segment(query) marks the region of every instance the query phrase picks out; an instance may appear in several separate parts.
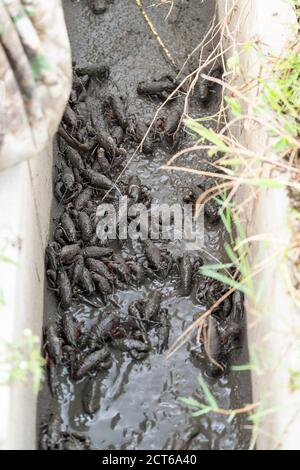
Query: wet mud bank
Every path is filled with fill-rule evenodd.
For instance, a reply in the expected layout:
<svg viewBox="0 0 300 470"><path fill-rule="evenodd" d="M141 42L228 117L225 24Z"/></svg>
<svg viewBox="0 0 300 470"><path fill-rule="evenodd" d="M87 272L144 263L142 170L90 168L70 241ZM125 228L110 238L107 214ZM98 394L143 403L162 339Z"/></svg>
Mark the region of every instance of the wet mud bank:
<svg viewBox="0 0 300 470"><path fill-rule="evenodd" d="M191 57L178 80L177 73L206 32L215 12L214 1L176 1L170 15L168 5L155 6L152 1L143 1L146 18L135 1L75 2L63 1L74 62L73 91L58 134L55 150L53 220L46 256L48 285L45 294L44 330L47 380L39 397L38 447L44 449L247 449L250 436L245 430L246 417L241 415L228 422L228 417L215 413L193 419L191 410L180 402L179 397L191 395L204 403L205 399L197 384L199 373L204 377L221 408L236 409L251 401L249 376L231 371L231 364L247 363L242 300L236 296L221 305L205 330L209 333L211 353L210 358L205 351L203 334L197 344L196 333L187 344L168 359L165 353L183 331L225 292L225 286L201 276L198 268L203 264L227 261L223 247L227 237L216 209L211 203L204 211L204 244L200 250L189 251L183 241L161 240L143 242L136 240L119 240L103 243L95 232L100 220L96 209L104 200L117 206L121 196L127 196L129 204L142 203L148 208L153 204L194 203L200 193L214 183L196 175L171 173L161 168L175 152L191 145L194 139L178 120L184 110L186 89L180 88L158 115L141 150L137 149L157 110L183 77L197 68L200 54ZM219 89L207 89L204 83L199 83L189 101L188 114L194 117L212 115L219 109ZM211 164L206 153L192 152L176 163L210 170ZM149 19L163 42L163 48L149 28ZM224 370L221 374L215 362L220 363ZM211 73L219 73L217 64Z"/></svg>

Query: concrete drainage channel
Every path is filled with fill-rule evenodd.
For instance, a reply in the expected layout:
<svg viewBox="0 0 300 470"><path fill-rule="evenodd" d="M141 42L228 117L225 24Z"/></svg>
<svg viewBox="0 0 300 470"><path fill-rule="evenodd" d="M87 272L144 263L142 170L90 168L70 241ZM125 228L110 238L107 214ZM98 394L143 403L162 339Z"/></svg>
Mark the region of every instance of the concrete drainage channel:
<svg viewBox="0 0 300 470"><path fill-rule="evenodd" d="M181 64L199 43L213 18L215 4L206 2L200 9L197 1L177 5L166 22L162 21L161 10L142 2L165 45L164 49L159 45L135 2L112 2L103 16L94 15L85 3L65 2L66 19L75 63L72 105L85 124L72 134L86 146L96 138L96 149L80 159L78 151L84 156L79 144L74 152L59 131L57 167L53 212L54 224L47 253L48 290L46 296L44 324L46 331L46 351L49 357L47 373L51 381L51 391L46 383L40 397L40 445L45 449L59 446L121 449L189 449L248 448L250 435L244 431L245 415L229 422L226 416L205 416L199 421L192 418L190 409L179 402L179 397L194 395L199 373L204 374L223 408L242 408L242 400L250 401L250 382L230 371L231 361L247 361L245 353L235 350L238 334L228 333L234 316L242 329L242 315L237 294L219 310L215 326L224 331L225 342L220 351L211 353L226 367L226 373L220 374L218 368L204 358L195 340L167 360L164 353L184 330L186 326L224 293L225 286L197 274L197 267L214 259L225 260L223 246L225 234L213 203L205 209L204 249L200 256L195 249L187 253L188 267L182 257L185 246L182 241L160 240L156 243L131 240L110 242L98 250L89 249L89 245L99 245L95 230L96 209L109 189L108 201L117 205L121 194L129 197L128 205L142 203L149 208L151 204L183 204L187 198L193 201L214 182L203 178L168 173L160 168L176 151L192 145L193 141L185 131L175 132L184 107L184 96L181 90L161 112L146 140L142 151L135 151L160 103L177 87L173 82L175 64ZM201 109L202 114L213 115L219 107L219 90L215 86L207 100L201 87L190 101L189 111L195 118ZM195 154L189 157L188 165L213 171L206 157ZM77 272L83 264L97 290L90 294ZM72 167L76 180L70 191L62 182L66 164ZM75 124L69 109L62 123L70 134ZM197 65L197 59L192 58L183 74L190 73ZM61 338L63 345L62 356L53 348ZM61 245L74 247L74 256L64 257L70 248L61 249ZM101 64L93 76L94 70L84 66L88 63ZM107 180L96 178L96 171L104 171ZM121 136L112 145L108 134ZM183 287L180 277L187 278L187 285ZM57 441L57 426L63 432ZM88 193L87 199L82 200L82 190ZM56 295L51 292L51 287L60 289ZM217 73L219 66L216 62L213 71ZM194 280L188 279L193 268ZM116 181L117 191L110 183ZM77 185L81 189L75 198Z"/></svg>
<svg viewBox="0 0 300 470"><path fill-rule="evenodd" d="M211 414L195 419L188 408L178 401L179 396L195 396L198 375L203 374L222 409L238 409L251 401L250 376L246 373L234 373L229 370L219 378L212 378L206 360L192 353L195 344L186 345L167 361L160 351L160 328L164 311L170 323L169 344L170 346L198 314L206 310L205 300L201 305L194 286L188 298L180 295L180 283L176 267L172 267L167 279L149 275L139 284L124 286L124 279L116 284L104 307L100 296L93 296L92 302L101 305L99 309L88 302L78 300L75 290L71 307L65 311L75 319L83 338L92 325L99 320L99 310L109 313L118 311L125 317L133 301L148 301L153 292L161 292L162 300L154 328L145 327L151 346L142 361L137 361L129 354L112 345L122 338L122 329L116 329L117 337L107 341L111 357L110 369L100 371L101 391L94 414L87 413L83 398L88 376L75 380L71 370L73 354L65 338L62 362L53 367L55 356L50 348L47 372L52 371L52 394L46 382L39 396L37 423L34 419L36 403L30 392L17 389L11 394L6 419L2 423L6 438L3 448L19 448L82 447L116 449L248 449L251 435L245 428L247 416L242 414L229 421L227 416ZM114 127L114 116L108 111L103 113L103 99L111 95L124 97L128 119L133 122L133 130L141 123L149 123L161 102L159 97L139 96L137 92L138 83L175 74L172 65L153 36L135 2L125 0L120 7L119 2L109 2L108 9L103 16L94 15L84 2L64 1L66 20L74 58L78 66L88 62L106 64L110 67L110 75L99 80L91 80L85 100L87 104L87 115L105 127ZM139 176L153 202L177 202L187 190L199 184L199 178L167 173L159 169L173 154L175 144L179 149L191 144L190 136L182 134L179 142L169 141L164 136L164 125L172 108L183 106L180 96L166 107L152 137L153 154L138 153L132 160L119 185L126 192L128 179L134 175ZM180 3L180 9L175 8L165 23L160 8L149 9L151 20L177 63L181 64L202 39L215 11L214 3L194 1ZM205 224L205 262L211 262L211 257L224 261L223 243L226 237L221 224L208 219ZM42 291L43 263L50 217L46 202L39 216L33 206L30 213L37 214L34 225L43 227L39 232L40 248L37 257L38 275L31 285ZM31 180L29 192L36 201L49 201L52 190L49 179L50 170L42 165L37 170L37 178ZM61 308L54 293L45 288L44 327L61 327ZM209 105L203 106L196 95L191 101L190 114L195 117L202 115L211 115L218 110L220 97L216 88ZM229 354L230 364L244 364L248 362L245 335L240 349ZM132 261L142 251L141 244L117 246L124 259ZM56 220L50 227L50 241L53 241L54 230L65 208L63 203L53 200L51 216ZM127 157L133 155L139 137L126 131L121 147L125 148ZM22 327L31 327L34 332L40 333L42 317L27 318ZM181 247L168 243L166 247L174 258L180 258ZM54 158L58 168L61 161L61 148L55 145ZM189 164L196 169L199 162L199 156L191 155ZM124 163L120 162L109 176L115 179ZM22 164L27 171L38 162L34 161ZM77 351L75 347L74 369L78 372ZM254 395L260 394L260 385L255 381ZM206 155L201 155L201 164L207 167ZM41 187L42 199L36 196L37 189ZM137 333L134 340L141 342L141 333ZM8 182L10 177L8 173L0 176ZM37 302L36 311L41 311L41 302ZM44 175L47 185L40 187ZM198 65L190 62L191 71ZM145 8L154 2L143 2ZM21 228L19 234L24 238L25 232ZM53 422L52 431L46 424ZM70 212L73 219L78 215L74 212ZM30 418L24 411L30 410Z"/></svg>

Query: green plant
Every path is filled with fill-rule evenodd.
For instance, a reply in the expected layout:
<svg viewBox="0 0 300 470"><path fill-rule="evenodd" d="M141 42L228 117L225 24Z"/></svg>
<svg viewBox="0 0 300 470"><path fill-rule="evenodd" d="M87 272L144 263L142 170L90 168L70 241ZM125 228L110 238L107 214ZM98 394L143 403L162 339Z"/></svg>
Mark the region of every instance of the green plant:
<svg viewBox="0 0 300 470"><path fill-rule="evenodd" d="M290 380L290 390L293 392L300 390L300 370L291 369L289 370Z"/></svg>
<svg viewBox="0 0 300 470"><path fill-rule="evenodd" d="M31 384L34 392L37 393L43 376L43 367L45 362L40 353L40 345L39 338L32 334L31 330L25 328L22 338L18 344L14 344L5 340L0 337L0 368L2 385L13 383ZM0 248L0 264L16 265L16 261L7 254L10 246L18 245L18 241L9 243L6 241ZM0 306L5 307L5 291L0 286ZM0 313L5 315L6 311Z"/></svg>
<svg viewBox="0 0 300 470"><path fill-rule="evenodd" d="M43 373L43 367L45 363L44 359L40 356L40 345L39 338L32 334L31 330L26 329L23 334L22 338L18 344L12 344L0 339L1 354L1 358L0 362L1 366L1 372L5 378L1 385L16 382L26 384L31 383L34 393L38 392Z"/></svg>
<svg viewBox="0 0 300 470"><path fill-rule="evenodd" d="M214 413L221 414L227 416L229 421L232 421L235 416L239 414L250 413L260 405L258 404L253 404L245 406L244 408L232 410L231 409L227 410L219 407L218 403L202 376L198 376L198 382L201 391L205 399L205 404L196 399L192 397L179 397L179 400L184 404L190 407L195 410L192 414L195 417L199 417L206 414L210 413Z"/></svg>
<svg viewBox="0 0 300 470"><path fill-rule="evenodd" d="M260 301L267 286L263 279L257 288L254 279L271 265L275 265L296 304L300 307L300 236L300 174L299 163L300 141L300 52L299 41L295 40L279 57L265 55L264 44L254 41L243 44L232 44L229 59L223 61L225 71L223 80L212 78L202 72L207 64L202 65L199 73L202 78L221 85L224 99L219 115L196 119L185 114L185 125L195 137L196 145L173 156L163 168L167 170L191 173L216 179L216 185L200 196L197 202L198 206L212 198L219 203L219 213L228 234L228 241L225 245L228 261L224 263L209 264L199 269L202 274L218 280L228 286L228 292L212 306L179 337L170 350L171 355L189 339L194 329L199 328L207 317L230 295L236 290L242 291L254 307L254 322L259 321L269 312L260 311ZM272 251L273 236L266 233L255 233L249 238L243 230L246 210L261 191L274 191L285 187L291 195L289 217L292 235L291 240L284 246L278 246ZM204 171L184 166L175 166L177 158L192 150L205 150L213 161L214 171ZM250 360L248 364L232 367L235 372L249 371L260 376L273 369L274 365L269 363L254 344L250 352ZM236 138L235 128L251 127L269 137L269 142L257 150L250 149L240 140ZM208 412L217 412L217 403L212 398L201 378L199 383L206 398L205 404L193 398L181 398L182 402L195 409L194 415L199 416ZM278 408L266 406L267 400L262 399L257 410L249 415L253 430L253 448L257 434L265 432L260 426L264 417L275 412ZM259 73L247 81L239 80L244 56L251 52L260 64ZM289 370L290 390L295 391L300 387L299 370ZM227 26L220 26L220 49L215 52L216 57L228 51L223 48L223 33ZM287 0L295 9L299 24L300 0ZM265 258L254 256L252 247L256 243L262 253L266 253ZM241 187L246 195L244 202L237 202L235 196ZM292 274L287 264L291 262L295 268Z"/></svg>

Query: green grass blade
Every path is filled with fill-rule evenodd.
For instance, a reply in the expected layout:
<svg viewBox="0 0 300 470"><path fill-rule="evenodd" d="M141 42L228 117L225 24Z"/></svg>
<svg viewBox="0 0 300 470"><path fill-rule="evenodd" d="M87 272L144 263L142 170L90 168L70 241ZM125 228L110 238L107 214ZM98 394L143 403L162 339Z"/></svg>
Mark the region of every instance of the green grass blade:
<svg viewBox="0 0 300 470"><path fill-rule="evenodd" d="M195 417L199 417L204 415L214 410L211 409L213 408L206 406L208 407L206 407L199 411L192 413L192 416Z"/></svg>
<svg viewBox="0 0 300 470"><path fill-rule="evenodd" d="M234 288L242 292L246 295L251 295L250 289L246 286L239 282L227 276L217 272L213 271L210 271L207 267L205 268L200 268L200 272L204 275L208 277L210 277L223 283L227 285L231 288Z"/></svg>
<svg viewBox="0 0 300 470"><path fill-rule="evenodd" d="M210 391L208 386L202 377L203 376L199 376L198 378L198 382L203 392L208 403L211 407L212 411L215 411L219 409L218 403L217 402L213 395Z"/></svg>
<svg viewBox="0 0 300 470"><path fill-rule="evenodd" d="M203 406L200 402L195 399L191 397L180 397L177 399L183 403L189 406L196 408L202 408Z"/></svg>
<svg viewBox="0 0 300 470"><path fill-rule="evenodd" d="M219 151L225 153L230 150L229 149L224 143L222 139L213 131L208 129L202 125L198 123L196 123L193 119L189 118L185 120L185 125L194 132L198 134L202 138L207 140L218 147Z"/></svg>

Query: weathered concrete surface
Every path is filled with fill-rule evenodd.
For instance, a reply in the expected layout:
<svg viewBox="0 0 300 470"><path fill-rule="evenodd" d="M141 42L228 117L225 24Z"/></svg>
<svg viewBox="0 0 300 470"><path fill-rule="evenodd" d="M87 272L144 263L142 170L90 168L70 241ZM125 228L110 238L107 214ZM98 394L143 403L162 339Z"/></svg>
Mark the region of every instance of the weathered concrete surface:
<svg viewBox="0 0 300 470"><path fill-rule="evenodd" d="M1 359L5 349L4 342L15 347L23 337L24 330L30 329L34 335L41 337L42 329L44 294L44 251L49 233L50 209L52 198L52 143L50 139L45 149L38 155L32 155L31 159L23 162L18 165L0 172L0 289L4 296L4 305L0 305L0 351ZM27 450L35 448L36 430L36 396L33 392L31 385L13 384L0 386L0 449ZM62 113L70 92L71 80L71 57L66 30L61 29L61 36L65 35L65 48L64 53L68 51L69 64L65 63L66 71L69 67L69 83L65 82L61 83L61 88L56 105L61 111L56 116L57 121L49 131L51 139L56 126L60 122ZM2 254L12 259L15 263L6 263L1 260ZM0 376L1 384L6 379L7 375L1 371Z"/></svg>
<svg viewBox="0 0 300 470"><path fill-rule="evenodd" d="M261 291L262 295L258 305L248 302L247 307L249 346L250 353L256 353L261 371L252 373L253 393L254 402L261 402L263 407L268 413L262 417L257 443L257 449L299 449L300 415L300 391L291 392L290 381L290 370L299 371L300 348L299 344L300 322L300 313L293 301L286 281L289 268L285 252L291 241L291 236L288 220L289 200L285 189L259 190L252 203L248 205L245 221L248 236L262 234L271 239L269 243L253 243L251 249L253 265L271 257L266 269L254 279L255 292ZM255 40L266 55L278 56L287 50L290 40L295 40L294 32L295 16L290 5L282 0L250 0L225 1L219 0L220 19L224 17L235 2L236 8L229 26L232 36L227 35L226 40L230 40L237 51L241 51L244 44ZM270 148L270 138L265 131L257 126L243 126L236 128L236 136L249 149L259 153ZM260 63L254 48L241 55L241 80L245 82L250 78L258 76ZM240 201L245 200L249 195L246 189L239 192ZM276 177L270 170L265 170L265 177ZM258 91L254 89L246 95L253 98ZM277 158L268 150L269 160Z"/></svg>
<svg viewBox="0 0 300 470"><path fill-rule="evenodd" d="M0 173L0 211L1 215L0 230L1 241L6 244L5 254L14 260L15 264L0 263L0 270L1 287L4 294L5 305L0 308L0 321L1 339L15 345L19 343L24 330L29 328L35 336L41 337L42 325L44 272L44 250L48 234L52 186L51 182L52 168L52 146L36 158ZM7 449L30 449L35 447L35 432L36 398L30 385L11 384L13 385L0 387L0 448Z"/></svg>

